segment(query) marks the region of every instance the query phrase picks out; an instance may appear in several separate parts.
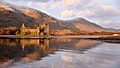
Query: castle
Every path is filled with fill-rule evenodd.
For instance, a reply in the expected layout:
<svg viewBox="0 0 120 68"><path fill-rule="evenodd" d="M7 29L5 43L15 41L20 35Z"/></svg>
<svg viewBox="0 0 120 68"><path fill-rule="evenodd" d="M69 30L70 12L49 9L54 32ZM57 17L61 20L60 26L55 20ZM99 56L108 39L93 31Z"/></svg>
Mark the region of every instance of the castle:
<svg viewBox="0 0 120 68"><path fill-rule="evenodd" d="M27 28L25 26L23 22L21 29L20 27L20 35L27 35L38 36L42 36L49 35L49 27L48 23L44 23L40 25L40 26L35 29Z"/></svg>

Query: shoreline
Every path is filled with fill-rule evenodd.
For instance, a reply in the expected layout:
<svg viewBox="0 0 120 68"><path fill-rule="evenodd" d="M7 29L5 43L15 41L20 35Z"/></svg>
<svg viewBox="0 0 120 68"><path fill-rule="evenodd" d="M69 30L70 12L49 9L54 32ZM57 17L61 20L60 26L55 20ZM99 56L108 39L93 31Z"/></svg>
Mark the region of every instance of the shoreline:
<svg viewBox="0 0 120 68"><path fill-rule="evenodd" d="M47 38L80 38L93 39L120 39L120 36L106 35L98 35L100 36L96 35L82 35L70 36L72 35L66 36L27 36L13 35L0 35L0 38L8 38L13 39L11 38L15 39L13 38L20 39L34 39Z"/></svg>
<svg viewBox="0 0 120 68"><path fill-rule="evenodd" d="M0 35L0 38L7 39L36 39L45 38L49 38L49 36L24 36L12 35Z"/></svg>
<svg viewBox="0 0 120 68"><path fill-rule="evenodd" d="M52 38L98 38L102 36L84 36L86 35L82 36L23 36L11 35L0 35L0 38L3 39L36 39L49 38L47 39Z"/></svg>
<svg viewBox="0 0 120 68"><path fill-rule="evenodd" d="M80 36L23 36L9 35L0 35L0 39L52 39L65 38L71 38L82 39L95 40L104 42L113 43L120 43L120 36L92 36L94 35L90 36L84 36L86 35L82 36L84 35Z"/></svg>
<svg viewBox="0 0 120 68"><path fill-rule="evenodd" d="M58 38L76 38L87 39L91 38L94 39L99 38L104 36L93 36L83 35L77 36L79 35L75 36L26 36L12 35L0 35L0 39L45 39Z"/></svg>

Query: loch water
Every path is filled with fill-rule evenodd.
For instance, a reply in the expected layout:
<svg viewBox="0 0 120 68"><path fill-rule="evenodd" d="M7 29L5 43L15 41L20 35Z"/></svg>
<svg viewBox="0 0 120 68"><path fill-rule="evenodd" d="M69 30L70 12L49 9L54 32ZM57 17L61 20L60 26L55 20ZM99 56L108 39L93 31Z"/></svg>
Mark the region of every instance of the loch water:
<svg viewBox="0 0 120 68"><path fill-rule="evenodd" d="M0 39L0 68L120 68L120 43L109 43L98 40L94 40L77 38L54 38L52 39Z"/></svg>

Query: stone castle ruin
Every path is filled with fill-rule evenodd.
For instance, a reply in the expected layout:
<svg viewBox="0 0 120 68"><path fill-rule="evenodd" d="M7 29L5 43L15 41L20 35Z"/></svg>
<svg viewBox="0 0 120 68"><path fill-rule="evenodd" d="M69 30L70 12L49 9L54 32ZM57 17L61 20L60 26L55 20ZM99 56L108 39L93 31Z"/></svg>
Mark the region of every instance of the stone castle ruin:
<svg viewBox="0 0 120 68"><path fill-rule="evenodd" d="M48 36L49 34L49 26L48 22L43 22L43 23L38 26L39 27L34 28L30 28L26 27L26 26L23 22L20 28L14 27L6 27L0 28L0 35L19 35L26 36L24 35L33 36ZM48 21L46 19L43 20Z"/></svg>
<svg viewBox="0 0 120 68"><path fill-rule="evenodd" d="M44 23L42 24L38 27L34 29L30 28L26 28L24 23L23 23L20 29L20 30L19 34L22 35L26 35L39 36L44 36L49 35L49 27L48 23Z"/></svg>

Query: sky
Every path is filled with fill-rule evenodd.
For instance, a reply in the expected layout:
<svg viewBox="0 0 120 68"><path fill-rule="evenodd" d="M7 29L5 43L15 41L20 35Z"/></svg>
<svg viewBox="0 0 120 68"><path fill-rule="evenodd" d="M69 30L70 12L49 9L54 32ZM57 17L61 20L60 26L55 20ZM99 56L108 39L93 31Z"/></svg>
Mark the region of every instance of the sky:
<svg viewBox="0 0 120 68"><path fill-rule="evenodd" d="M12 4L14 4L30 7L41 11L48 14L49 15L57 18L63 20L69 20L75 18L84 18L88 20L104 27L111 28L113 28L120 29L120 0L3 0Z"/></svg>

